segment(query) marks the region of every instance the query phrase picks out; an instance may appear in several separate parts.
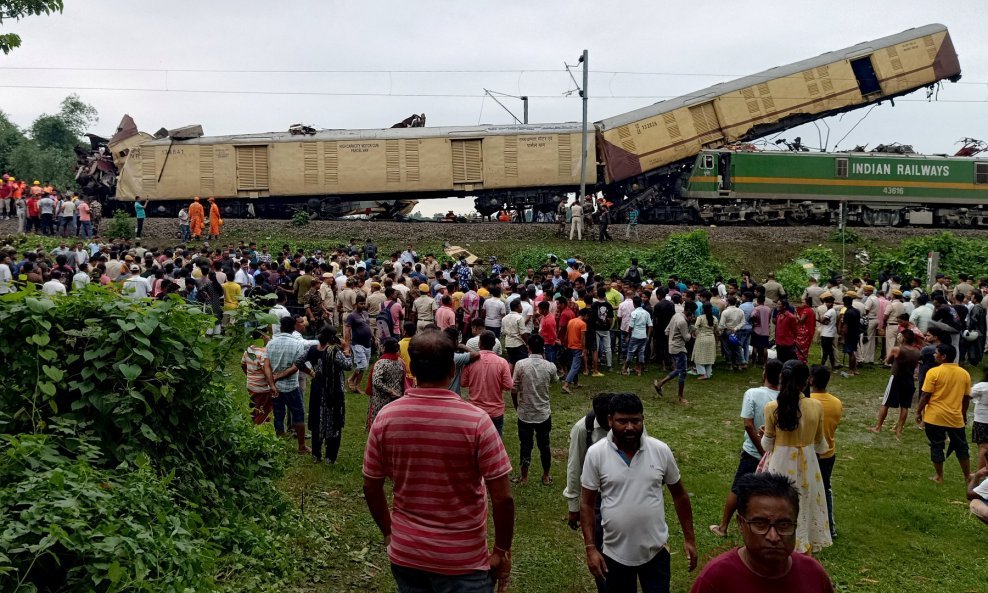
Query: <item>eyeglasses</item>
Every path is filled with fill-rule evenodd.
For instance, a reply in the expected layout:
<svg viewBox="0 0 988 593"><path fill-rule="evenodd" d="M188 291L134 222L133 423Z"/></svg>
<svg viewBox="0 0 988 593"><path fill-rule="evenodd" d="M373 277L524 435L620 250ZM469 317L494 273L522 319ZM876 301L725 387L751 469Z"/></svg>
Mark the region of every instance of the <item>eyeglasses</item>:
<svg viewBox="0 0 988 593"><path fill-rule="evenodd" d="M788 520L772 522L761 519L755 519L751 520L739 514L738 516L748 525L752 532L758 535L766 535L770 529L774 528L777 534L781 536L792 536L796 530L796 523Z"/></svg>

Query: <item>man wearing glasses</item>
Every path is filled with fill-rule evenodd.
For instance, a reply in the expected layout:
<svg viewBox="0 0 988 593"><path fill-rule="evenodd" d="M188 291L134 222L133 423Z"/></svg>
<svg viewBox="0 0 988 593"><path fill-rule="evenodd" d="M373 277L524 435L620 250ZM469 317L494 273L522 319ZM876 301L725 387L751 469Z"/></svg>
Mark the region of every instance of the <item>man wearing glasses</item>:
<svg viewBox="0 0 988 593"><path fill-rule="evenodd" d="M795 546L795 534L799 509L799 495L792 482L784 476L765 472L745 475L738 482L738 524L745 546L724 553L711 560L703 569L692 586L691 593L710 593L728 591L735 593L833 593L834 589L824 568L810 555L793 553Z"/></svg>

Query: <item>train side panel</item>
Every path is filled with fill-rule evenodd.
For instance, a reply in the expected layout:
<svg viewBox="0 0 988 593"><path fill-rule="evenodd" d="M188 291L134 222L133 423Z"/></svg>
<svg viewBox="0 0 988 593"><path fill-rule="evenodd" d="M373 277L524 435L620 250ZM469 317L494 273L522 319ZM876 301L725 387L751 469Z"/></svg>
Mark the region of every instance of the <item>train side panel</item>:
<svg viewBox="0 0 988 593"><path fill-rule="evenodd" d="M690 158L704 148L715 148L735 141L746 140L918 89L944 79L956 79L960 74L959 62L948 32L942 25L929 25L863 44L705 89L698 92L598 122L597 141L605 166L606 182L619 181Z"/></svg>

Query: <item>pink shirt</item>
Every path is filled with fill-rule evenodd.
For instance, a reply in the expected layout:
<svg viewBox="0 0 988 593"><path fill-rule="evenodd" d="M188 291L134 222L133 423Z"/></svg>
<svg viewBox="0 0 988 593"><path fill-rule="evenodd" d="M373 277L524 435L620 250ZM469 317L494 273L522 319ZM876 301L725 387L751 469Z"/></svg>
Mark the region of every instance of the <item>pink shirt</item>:
<svg viewBox="0 0 988 593"><path fill-rule="evenodd" d="M462 373L461 385L469 389L469 398L472 403L485 412L492 418L504 416L505 406L503 392L512 389L513 381L508 361L489 350L480 350L480 359L465 368Z"/></svg>
<svg viewBox="0 0 988 593"><path fill-rule="evenodd" d="M398 565L442 574L455 575L489 570L487 535L487 503L485 481L503 477L511 471L510 460L489 416L453 392L441 389L408 389L403 397L383 408L371 426L364 455L363 475L375 479L390 478L394 485L391 541L388 551L390 561Z"/></svg>
<svg viewBox="0 0 988 593"><path fill-rule="evenodd" d="M751 321L754 334L767 337L770 332L771 310L767 305L757 305L753 310L751 317Z"/></svg>
<svg viewBox="0 0 988 593"><path fill-rule="evenodd" d="M454 311L451 307L443 306L435 311L434 315L436 324L441 330L449 327L455 327L456 323L456 315Z"/></svg>
<svg viewBox="0 0 988 593"><path fill-rule="evenodd" d="M91 221L90 210L91 212L91 207L83 201L79 203L77 210L79 214L79 220L83 222L87 222Z"/></svg>

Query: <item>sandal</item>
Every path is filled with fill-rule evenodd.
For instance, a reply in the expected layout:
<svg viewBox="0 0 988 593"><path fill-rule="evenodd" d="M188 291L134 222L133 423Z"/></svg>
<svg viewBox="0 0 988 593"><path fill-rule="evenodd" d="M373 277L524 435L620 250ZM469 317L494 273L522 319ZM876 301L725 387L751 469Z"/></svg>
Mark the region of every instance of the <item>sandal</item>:
<svg viewBox="0 0 988 593"><path fill-rule="evenodd" d="M553 481L552 476L546 476L542 478L542 484L546 486L549 486L553 484Z"/></svg>

